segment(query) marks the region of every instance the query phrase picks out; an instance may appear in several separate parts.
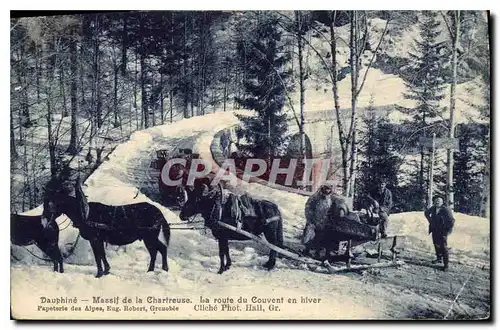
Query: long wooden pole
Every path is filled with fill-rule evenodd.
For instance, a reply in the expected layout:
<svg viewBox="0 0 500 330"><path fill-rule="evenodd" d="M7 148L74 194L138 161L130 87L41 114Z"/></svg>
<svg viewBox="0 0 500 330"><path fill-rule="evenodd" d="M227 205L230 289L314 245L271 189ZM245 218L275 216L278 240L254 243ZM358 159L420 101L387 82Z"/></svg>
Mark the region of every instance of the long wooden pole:
<svg viewBox="0 0 500 330"><path fill-rule="evenodd" d="M321 261L310 258L302 257L289 251L283 249L264 240L255 235L248 232L244 230L238 228L219 221L217 224L227 229L234 231L251 239L258 242L279 253L291 259L302 262L310 264L322 265Z"/></svg>
<svg viewBox="0 0 500 330"><path fill-rule="evenodd" d="M449 132L449 136L450 140L454 140L455 122L454 116L455 110L455 92L457 80L457 55L459 43L460 19L460 11L456 11L454 14L454 24L455 30L453 35L452 64L452 80L450 88L450 113ZM453 166L453 149L449 148L451 149L447 149L447 175L446 190L448 195L447 198L446 203L453 211L454 207Z"/></svg>
<svg viewBox="0 0 500 330"><path fill-rule="evenodd" d="M300 256L289 251L285 250L266 241L262 239L257 236L246 231L238 228L219 221L217 224L227 229L234 231L251 239L266 246L271 249L291 259L308 264L312 264L326 267L330 273L335 273L347 271L368 269L373 268L380 268L395 267L403 265L405 261L396 261L394 257L392 262L385 262L372 264L360 265L350 265L347 267L334 267L330 265L328 261L323 262L310 258ZM391 249L392 251L394 249L396 241L396 236L393 236L393 245Z"/></svg>
<svg viewBox="0 0 500 330"><path fill-rule="evenodd" d="M434 132L432 139L431 153L430 162L429 179L428 196L428 207L432 207L433 191L433 183L434 173L435 145L435 141L436 135Z"/></svg>

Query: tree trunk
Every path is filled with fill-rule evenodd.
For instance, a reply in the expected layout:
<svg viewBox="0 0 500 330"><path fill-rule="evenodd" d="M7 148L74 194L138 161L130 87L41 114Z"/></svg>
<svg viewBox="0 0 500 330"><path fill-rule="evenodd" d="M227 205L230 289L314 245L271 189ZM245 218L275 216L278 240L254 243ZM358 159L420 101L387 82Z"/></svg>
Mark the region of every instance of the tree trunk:
<svg viewBox="0 0 500 330"><path fill-rule="evenodd" d="M85 69L84 65L85 61L85 54L84 50L86 45L82 42L80 45L80 56L79 67L80 93L81 97L80 106L81 109L88 110L86 106L87 106L85 96L85 83L84 85L85 77ZM89 110L89 114L90 116L90 112Z"/></svg>
<svg viewBox="0 0 500 330"><path fill-rule="evenodd" d="M28 85L26 74L27 63L24 57L24 46L21 44L18 51L19 64L16 65L19 84L21 88L20 92L21 96L20 106L19 121L21 127L20 130L20 136L22 141L24 141L22 130L23 127L31 127L31 122L29 110Z"/></svg>
<svg viewBox="0 0 500 330"><path fill-rule="evenodd" d="M102 112L102 105L100 85L100 58L99 54L100 50L99 39L100 30L99 21L98 15L96 15L95 39L94 52L95 50L94 59L94 69L95 85L96 91L95 89L96 101L96 118L97 128L100 129L103 123Z"/></svg>
<svg viewBox="0 0 500 330"><path fill-rule="evenodd" d="M70 115L69 114L67 106L67 101L65 87L65 82L64 67L61 62L59 72L60 72L59 76L60 92L61 90L62 102L63 108L62 117L66 117Z"/></svg>
<svg viewBox="0 0 500 330"><path fill-rule="evenodd" d="M164 93L163 78L163 74L164 73L160 72L160 104L161 122L162 126L164 123Z"/></svg>
<svg viewBox="0 0 500 330"><path fill-rule="evenodd" d="M452 55L452 77L450 93L450 114L449 133L449 137L452 141L454 139L455 123L454 124L455 101L455 93L457 81L457 52L459 44L460 22L460 11L454 11L454 29ZM446 189L448 196L446 204L448 206L453 210L454 208L453 175L453 150L448 148L447 153L447 178Z"/></svg>
<svg viewBox="0 0 500 330"><path fill-rule="evenodd" d="M339 142L341 149L342 177L342 186L343 194L347 194L348 181L347 148L347 143L346 139L344 135L344 128L342 122L340 111L339 97L338 90L337 82L336 55L336 37L335 33L334 26L336 19L337 12L333 11L331 14L330 27L330 51L332 55L331 59L332 89L333 96L335 109L338 132Z"/></svg>
<svg viewBox="0 0 500 330"><path fill-rule="evenodd" d="M194 117L194 110L195 96L194 79L195 65L193 57L190 62L191 62L190 71L189 89L190 107L190 111L191 117Z"/></svg>
<svg viewBox="0 0 500 330"><path fill-rule="evenodd" d="M145 67L145 56L141 50L140 58L141 74L141 95L142 117L142 122L141 127L146 128L148 128L148 110L147 97L145 83L146 68Z"/></svg>
<svg viewBox="0 0 500 330"><path fill-rule="evenodd" d="M136 48L135 65L135 69L134 88L134 101L133 105L135 110L136 128L136 130L138 130L140 126L139 125L138 114L137 95L138 91L137 91L138 71L138 63L137 65L138 56L137 54L138 52Z"/></svg>
<svg viewBox="0 0 500 330"><path fill-rule="evenodd" d="M305 92L304 79L303 56L302 28L301 16L300 11L295 11L296 27L298 51L299 71L300 100L300 123L299 127L300 141L300 154L303 160L306 155L305 149L306 145L304 126L305 121L304 116ZM305 185L305 180L303 180L303 181Z"/></svg>
<svg viewBox="0 0 500 330"><path fill-rule="evenodd" d="M53 134L52 129L52 111L51 96L50 87L47 87L46 92L47 117L46 115L47 125L48 144L50 163L50 167L51 175L55 175L57 171L56 157L55 150L55 146ZM47 85L50 85L52 83L51 70L48 70L47 77Z"/></svg>
<svg viewBox="0 0 500 330"><path fill-rule="evenodd" d="M17 149L16 150L15 136L13 120L13 115L11 112L10 119L10 149L11 159L15 160L18 156Z"/></svg>
<svg viewBox="0 0 500 330"><path fill-rule="evenodd" d="M424 168L425 164L425 157L424 148L423 145L420 149L420 166L418 183L419 187L419 195L421 207L425 208L425 201L424 196L425 188L424 184L425 170Z"/></svg>
<svg viewBox="0 0 500 330"><path fill-rule="evenodd" d="M21 52L18 52L18 59L20 60L20 64L16 66L17 70L17 80L21 90L19 98L18 116L19 134L19 144L21 147L24 143L23 131L24 131L23 117L24 105L24 93L23 91L24 87L24 83L23 83L21 70L18 66L23 64L21 60Z"/></svg>
<svg viewBox="0 0 500 330"><path fill-rule="evenodd" d="M77 140L77 83L77 53L76 40L72 39L70 43L70 65L71 77L70 90L71 112L71 130L70 141L69 146L67 152L72 155L76 155L78 151Z"/></svg>
<svg viewBox="0 0 500 330"><path fill-rule="evenodd" d="M188 68L187 43L187 17L185 14L184 19L184 29L183 48L184 46L183 53L183 60L182 71L183 83L182 81L183 89L183 98L184 118L189 118L188 102L189 94L188 96L189 90L189 88L187 78L188 73L187 72Z"/></svg>
<svg viewBox="0 0 500 330"><path fill-rule="evenodd" d="M487 153L486 166L483 181L483 201L482 206L481 215L489 219L490 217L490 193L491 195L490 188L490 178L491 156L491 143L490 139L491 125L486 128L488 129L487 142Z"/></svg>
<svg viewBox="0 0 500 330"><path fill-rule="evenodd" d="M118 116L118 76L119 68L117 64L116 60L114 60L114 68L113 66L114 72L114 86L113 101L113 105L114 121L113 126L116 128L120 126L120 124Z"/></svg>
<svg viewBox="0 0 500 330"><path fill-rule="evenodd" d="M48 147L49 151L50 167L51 175L56 175L58 168L56 159L55 144L52 128L52 106L51 99L52 101L51 88L53 82L55 66L55 54L54 43L49 42L48 51L49 56L47 56L46 73L45 89L46 99L47 113L46 117L47 125Z"/></svg>
<svg viewBox="0 0 500 330"><path fill-rule="evenodd" d="M352 15L351 25L350 48L351 72L351 116L350 139L351 148L350 152L349 182L348 192L347 197L353 197L354 193L355 177L357 154L357 90L358 92L357 85L359 73L358 63L359 65L358 42L359 38L358 15L357 11L353 11L351 15Z"/></svg>
<svg viewBox="0 0 500 330"><path fill-rule="evenodd" d="M28 207L29 209L30 191L31 186L29 183L29 173L28 166L27 151L27 147L26 143L23 147L23 166L22 164L23 172L23 193L22 210L25 211L26 207L26 200L28 200Z"/></svg>
<svg viewBox="0 0 500 330"><path fill-rule="evenodd" d="M128 37L128 32L127 15L129 14L124 13L123 16L123 22L122 43L122 54L121 67L121 71L122 77L126 76L127 58Z"/></svg>
<svg viewBox="0 0 500 330"><path fill-rule="evenodd" d="M170 105L169 106L170 110L169 108L170 114L170 123L174 122L173 121L173 92L171 89L169 93L170 94L169 101Z"/></svg>
<svg viewBox="0 0 500 330"><path fill-rule="evenodd" d="M41 71L40 56L40 51L38 48L38 46L35 46L35 58L36 78L36 85L37 97L37 101L40 102L40 88L41 84L40 83L41 73L42 69Z"/></svg>
<svg viewBox="0 0 500 330"><path fill-rule="evenodd" d="M226 62L225 78L224 83L223 100L223 109L224 113L226 111L227 95L227 87L229 76L229 67L227 63Z"/></svg>

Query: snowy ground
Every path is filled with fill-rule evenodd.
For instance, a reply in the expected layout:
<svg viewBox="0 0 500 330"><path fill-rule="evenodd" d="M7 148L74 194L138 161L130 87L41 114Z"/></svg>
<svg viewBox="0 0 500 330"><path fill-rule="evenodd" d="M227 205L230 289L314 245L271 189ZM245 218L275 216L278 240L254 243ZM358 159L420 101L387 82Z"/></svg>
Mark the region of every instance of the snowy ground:
<svg viewBox="0 0 500 330"><path fill-rule="evenodd" d="M302 266L283 259L278 261L276 269L268 273L261 266L267 259L268 250L253 243L229 243L234 266L222 275L216 274L219 264L217 244L210 233L199 230L173 230L168 253L170 272L161 271L157 259L157 270L153 273L146 273L149 256L142 242L137 242L126 247L126 251L109 245L106 252L112 268L111 274L100 279L93 278L96 271L88 242L80 238L75 254L66 260L65 274L54 274L48 264L35 258L23 248L12 246L11 287L13 316L21 318L154 318L163 319L196 318L351 319L436 318L443 317L461 286L476 265L473 276L461 295L460 303L451 314L451 318L472 318L485 317L489 312L489 220L457 214L455 231L449 239L449 244L452 249L452 267L448 273L429 267L427 261L433 258L432 247L425 220L419 212L391 215L389 234L409 235L399 241L402 249L401 257L406 260L421 260L422 265L407 264L403 268L332 276L304 270ZM232 112L226 112L186 119L172 125L160 126L134 133L129 141L119 146L113 153L86 182L85 192L89 200L116 205L146 201L158 205L171 225L180 221L176 213L155 203L156 181L148 167L156 150L191 146L205 158L210 158L209 146L214 133L238 122ZM144 298L148 296L192 299L193 304L178 304L179 312L55 312L37 311L42 297L78 297L79 301L76 305L84 307L94 296ZM264 198L279 204L284 219L285 245L296 246L305 221L303 212L306 197L265 187L258 184L245 184L233 189L240 192L245 191L258 198ZM200 302L200 296L212 298L239 297L284 298L285 302L279 305L280 311L253 312L247 311L217 313L194 311L193 306ZM61 232L60 246L64 254L77 238L77 231L71 226ZM301 295L321 299L320 303L302 304L287 303L287 297L300 299ZM32 253L41 256L41 252L35 248L29 248ZM60 217L61 229L69 223ZM40 208L30 213L41 213Z"/></svg>

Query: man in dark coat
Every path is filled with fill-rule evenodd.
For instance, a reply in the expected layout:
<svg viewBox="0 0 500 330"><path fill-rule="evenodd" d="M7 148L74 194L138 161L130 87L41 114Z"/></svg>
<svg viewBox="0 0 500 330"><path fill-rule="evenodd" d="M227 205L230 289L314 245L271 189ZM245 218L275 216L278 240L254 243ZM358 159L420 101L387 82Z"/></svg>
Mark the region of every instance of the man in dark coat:
<svg viewBox="0 0 500 330"><path fill-rule="evenodd" d="M433 206L426 210L424 214L429 222L429 234L431 232L437 258L431 263L439 263L443 262L445 272L448 268L449 258L447 243L447 237L452 232L454 224L454 218L451 209L443 205L443 199L439 197L435 197Z"/></svg>
<svg viewBox="0 0 500 330"><path fill-rule="evenodd" d="M376 189L369 194L368 198L375 202L378 207L378 213L380 220L379 228L380 228L381 237L385 238L387 235L386 231L388 223L388 220L392 206L393 202L392 201L392 194L390 190L386 186L386 181L381 181Z"/></svg>

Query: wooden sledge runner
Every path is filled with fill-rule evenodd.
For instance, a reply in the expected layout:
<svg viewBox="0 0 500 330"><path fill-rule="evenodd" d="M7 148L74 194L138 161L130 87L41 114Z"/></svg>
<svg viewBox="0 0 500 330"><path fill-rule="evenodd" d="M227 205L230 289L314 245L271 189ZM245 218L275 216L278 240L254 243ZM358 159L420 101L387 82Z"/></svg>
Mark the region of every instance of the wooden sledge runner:
<svg viewBox="0 0 500 330"><path fill-rule="evenodd" d="M328 261L323 262L312 258L302 256L272 244L261 238L253 234L241 229L222 222L218 222L218 225L230 230L234 231L251 239L275 251L288 258L310 265L323 266L332 274L348 271L354 271L373 268L378 268L397 267L403 265L404 261L395 261L395 252L396 236L393 236L393 246L390 248L393 253L391 262L380 262L380 258L377 263L362 265L351 265L349 257L348 259L346 267L334 267L329 264ZM350 241L347 243L350 245Z"/></svg>

